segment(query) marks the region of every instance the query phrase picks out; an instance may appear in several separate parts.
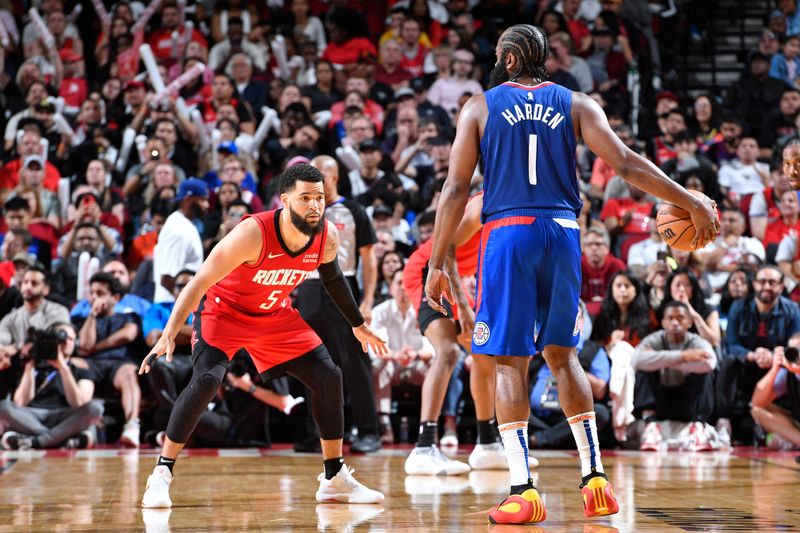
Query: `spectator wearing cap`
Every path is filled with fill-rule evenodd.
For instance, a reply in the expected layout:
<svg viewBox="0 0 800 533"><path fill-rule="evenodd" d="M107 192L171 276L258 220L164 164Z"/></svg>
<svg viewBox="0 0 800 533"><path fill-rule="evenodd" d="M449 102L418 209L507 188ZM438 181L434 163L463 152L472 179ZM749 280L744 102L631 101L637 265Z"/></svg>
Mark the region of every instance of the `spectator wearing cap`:
<svg viewBox="0 0 800 533"><path fill-rule="evenodd" d="M426 56L431 49L420 42L420 37L422 32L420 23L416 19L408 18L402 22L400 33L400 41L402 45L402 55L401 66L415 77L422 76Z"/></svg>
<svg viewBox="0 0 800 533"><path fill-rule="evenodd" d="M18 157L7 162L0 169L0 192L6 192L16 187L19 182L19 171L27 157L36 155L44 159L45 176L43 182L43 187L56 193L61 175L58 169L44 157L41 134L34 129L30 129L26 129L17 142L17 147Z"/></svg>
<svg viewBox="0 0 800 533"><path fill-rule="evenodd" d="M33 155L25 158L19 172L19 183L9 196L20 196L27 199L30 205L34 222L42 221L50 224L55 228L61 228L61 205L57 195L42 186L45 172L45 163L43 158L37 155Z"/></svg>
<svg viewBox="0 0 800 533"><path fill-rule="evenodd" d="M395 208L385 204L377 204L371 209L372 223L377 235L380 231L390 231L395 244L400 243L407 245L411 245L411 227L407 220L401 216L403 211L402 206L395 206ZM379 273L383 268L383 262L382 258L379 267ZM383 280L387 284L391 281L387 278ZM381 272L381 275L386 274Z"/></svg>
<svg viewBox="0 0 800 533"><path fill-rule="evenodd" d="M194 178L189 178L181 183L175 200L178 207L167 219L159 235L153 256L153 268L155 288L154 303L174 301L173 289L175 276L181 271L186 269L198 271L204 259L204 251L200 232L194 222L200 221L209 208L208 198L209 192L208 187L204 181Z"/></svg>
<svg viewBox="0 0 800 533"><path fill-rule="evenodd" d="M772 56L770 65L769 76L784 81L794 87L798 87L798 80L800 76L800 45L800 35L788 35L781 43L781 50Z"/></svg>
<svg viewBox="0 0 800 533"><path fill-rule="evenodd" d="M473 53L464 48L454 51L450 77L440 78L435 81L428 92L428 100L435 105L441 106L453 116L459 108L459 100L465 93L482 94L483 88L479 83L470 77L474 67L475 58Z"/></svg>
<svg viewBox="0 0 800 533"><path fill-rule="evenodd" d="M595 89L602 93L613 89L623 93L627 92L627 82L628 62L624 54L614 48L618 33L613 28L596 24L592 31L593 49L587 57L587 61L593 76Z"/></svg>
<svg viewBox="0 0 800 533"><path fill-rule="evenodd" d="M171 64L176 59L172 57L172 33L177 31L179 35L184 35L185 29L181 23L181 19L177 4L173 0L166 1L161 10L161 25L149 33L147 40L151 47L154 55L157 61ZM204 36L197 29L193 29L191 35L190 41L198 43L207 48L208 44Z"/></svg>
<svg viewBox="0 0 800 533"><path fill-rule="evenodd" d="M674 145L676 136L680 133L687 131L686 117L680 109L674 108L666 113L666 117L665 128L662 134L651 139L647 144L647 150L648 154L655 163L660 166L672 159L678 156Z"/></svg>
<svg viewBox="0 0 800 533"><path fill-rule="evenodd" d="M594 87L594 81L590 67L585 60L575 55L572 40L568 33L564 32L556 32L549 36L549 41L551 52L562 67L569 72L577 82L580 92L590 93Z"/></svg>
<svg viewBox="0 0 800 533"><path fill-rule="evenodd" d="M123 101L125 105L123 125L131 125L137 131L140 129L148 112L146 99L147 91L146 84L142 80L132 79L125 82L123 86Z"/></svg>
<svg viewBox="0 0 800 533"><path fill-rule="evenodd" d="M245 34L242 19L237 17L230 17L228 21L228 30L224 39L210 48L209 55L209 67L216 71L224 70L234 54L245 54L260 72L266 70L269 51L266 45L261 42L251 42Z"/></svg>
<svg viewBox="0 0 800 533"><path fill-rule="evenodd" d="M395 38L385 40L381 43L379 60L375 74L375 80L390 86L395 92L403 87L408 87L408 83L413 76L410 72L401 65L403 56L402 44Z"/></svg>
<svg viewBox="0 0 800 533"><path fill-rule="evenodd" d="M661 135L666 129L666 125L667 113L673 109L679 107L679 100L677 94L671 91L660 91L656 94L655 113L651 116L645 129L641 134L642 138L647 139Z"/></svg>
<svg viewBox="0 0 800 533"><path fill-rule="evenodd" d="M25 103L27 107L13 115L7 122L4 135L4 147L7 152L12 149L16 140L16 137L20 120L24 118L33 117L34 109L35 105L48 97L48 89L44 82L40 81L35 81L29 85L25 94Z"/></svg>
<svg viewBox="0 0 800 533"><path fill-rule="evenodd" d="M63 78L59 90L58 96L64 99L65 106L74 107L80 107L82 102L86 101L89 92L88 85L85 75L85 66L83 56L71 48L62 48L59 52L63 67Z"/></svg>

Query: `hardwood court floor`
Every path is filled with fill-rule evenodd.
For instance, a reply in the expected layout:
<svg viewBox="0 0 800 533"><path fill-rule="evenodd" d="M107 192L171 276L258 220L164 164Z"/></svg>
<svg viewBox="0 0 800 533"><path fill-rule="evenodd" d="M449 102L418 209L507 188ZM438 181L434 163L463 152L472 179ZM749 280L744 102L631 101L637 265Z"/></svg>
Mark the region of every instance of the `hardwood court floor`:
<svg viewBox="0 0 800 533"><path fill-rule="evenodd" d="M319 456L294 453L289 450L192 450L177 462L171 493L175 507L165 511L142 511L139 505L145 483L157 456L153 450L130 451L107 449L86 451L0 452L0 531L149 531L279 531L481 532L508 533L579 532L588 533L699 531L800 531L800 469L791 453L762 453L746 448L731 453L608 453L603 457L623 509L617 516L585 521L577 488L578 462L574 454L563 452L540 452L536 480L544 496L549 519L538 526L488 526L484 513L504 497L508 480L506 472L476 472L460 477L406 477L402 471L407 448L385 450L376 455L350 458L358 479L387 494L382 506L315 504L314 495L321 466ZM465 459L468 449L461 449L460 458Z"/></svg>

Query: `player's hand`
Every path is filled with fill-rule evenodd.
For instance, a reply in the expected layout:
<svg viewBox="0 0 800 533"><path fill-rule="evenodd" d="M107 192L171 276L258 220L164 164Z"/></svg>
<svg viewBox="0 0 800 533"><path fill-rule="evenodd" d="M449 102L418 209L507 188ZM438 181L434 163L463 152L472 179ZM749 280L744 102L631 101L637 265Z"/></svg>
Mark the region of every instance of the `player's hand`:
<svg viewBox="0 0 800 533"><path fill-rule="evenodd" d="M458 305L459 324L463 335L471 338L473 333L475 322L475 311L468 305Z"/></svg>
<svg viewBox="0 0 800 533"><path fill-rule="evenodd" d="M428 274L425 287L425 294L428 301L428 305L438 312L446 316L448 315L443 305L442 297L446 298L453 305L454 299L451 285L451 281L448 275L443 269L429 268Z"/></svg>
<svg viewBox="0 0 800 533"><path fill-rule="evenodd" d="M709 243L714 241L719 233L720 229L720 223L717 214L717 207L716 202L704 195L700 197L701 205L697 208L690 211L692 222L696 230L695 236L691 244L692 248L698 249L703 247Z"/></svg>
<svg viewBox="0 0 800 533"><path fill-rule="evenodd" d="M388 356L388 350L386 341L382 339L373 333L365 323L360 326L353 328L353 332L355 336L361 344L364 352L367 352L369 347L372 347L374 354L378 357L382 358Z"/></svg>
<svg viewBox="0 0 800 533"><path fill-rule="evenodd" d="M704 362L711 359L714 356L705 350L701 349L687 349L682 352L681 356L682 362L689 363L695 363Z"/></svg>
<svg viewBox="0 0 800 533"><path fill-rule="evenodd" d="M754 355L753 359L759 368L764 369L768 369L772 365L773 355L771 351L763 347L759 347L754 351Z"/></svg>
<svg viewBox="0 0 800 533"><path fill-rule="evenodd" d="M156 359L162 355L166 355L167 362L172 362L173 355L175 348L174 338L163 333L162 334L148 355L144 359L139 370L139 375L149 373L151 369L151 365L154 364Z"/></svg>

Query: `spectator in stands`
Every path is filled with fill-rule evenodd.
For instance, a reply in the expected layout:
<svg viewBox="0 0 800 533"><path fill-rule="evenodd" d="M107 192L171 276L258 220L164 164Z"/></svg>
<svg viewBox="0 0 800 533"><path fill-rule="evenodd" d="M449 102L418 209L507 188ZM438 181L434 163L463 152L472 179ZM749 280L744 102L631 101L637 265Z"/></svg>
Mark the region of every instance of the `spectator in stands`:
<svg viewBox="0 0 800 533"><path fill-rule="evenodd" d="M656 223L656 217L651 216L648 221L650 233L648 238L635 243L630 246L627 257L627 267L638 277L645 280L650 266L656 263L660 257L664 259L667 252L667 245L662 239L658 231Z"/></svg>
<svg viewBox="0 0 800 533"><path fill-rule="evenodd" d="M617 254L624 262L627 258L627 250L632 244L648 237L650 233L650 219L653 214L654 203L649 200L645 192L631 184L628 184L629 197L608 199L601 213L601 217L611 237L616 239L615 250L620 250Z"/></svg>
<svg viewBox="0 0 800 533"><path fill-rule="evenodd" d="M202 218L209 208L208 200L209 192L205 182L192 177L181 183L175 200L178 207L167 219L158 237L158 243L154 249L153 269L155 288L154 303L171 302L175 300L172 291L177 273L183 270L197 271L204 260L204 253L201 236L194 222Z"/></svg>
<svg viewBox="0 0 800 533"><path fill-rule="evenodd" d="M5 203L3 207L5 224L8 230L23 230L29 233L32 239L27 251L35 256L45 268L49 269L57 247L57 232L53 226L45 222L33 220L29 202L25 198L17 196L11 196Z"/></svg>
<svg viewBox="0 0 800 533"><path fill-rule="evenodd" d="M593 48L587 58L587 63L591 70L595 88L601 92L606 92L612 89L623 93L627 91L627 67L628 61L623 53L615 49L614 44L618 36L611 27L595 25L592 34Z"/></svg>
<svg viewBox="0 0 800 533"><path fill-rule="evenodd" d="M798 68L800 68L800 59L797 57L800 52L800 36L796 35L788 35L781 43L781 50L772 57L770 69L769 73L770 77L781 80L792 86L797 87L798 73Z"/></svg>
<svg viewBox="0 0 800 533"><path fill-rule="evenodd" d="M9 152L13 147L15 143L18 130L19 121L24 118L33 117L35 105L48 97L48 88L43 82L35 81L28 86L25 98L26 108L18 112L11 117L6 124L4 135L4 149Z"/></svg>
<svg viewBox="0 0 800 533"><path fill-rule="evenodd" d="M0 191L8 191L16 187L19 183L19 170L30 155L44 158L45 176L43 182L44 187L56 193L61 175L57 167L46 159L42 144L42 135L39 129L30 128L25 130L17 142L17 149L18 157L9 161L5 162L0 170Z"/></svg>
<svg viewBox="0 0 800 533"><path fill-rule="evenodd" d="M774 11L770 14L770 19L776 15L782 15L785 19L785 35L791 36L800 34L800 10L798 12L796 0L780 0L778 3L778 9Z"/></svg>
<svg viewBox="0 0 800 533"><path fill-rule="evenodd" d="M731 85L726 97L725 108L729 109L744 120L748 127L749 132L761 139L762 125L765 116L776 107L781 98L783 90L790 87L786 82L770 77L769 72L770 58L760 52L756 52L750 57L748 70L742 73L740 79Z"/></svg>
<svg viewBox="0 0 800 533"><path fill-rule="evenodd" d="M466 92L473 95L483 93L483 88L479 83L470 77L475 61L474 54L467 50L461 49L453 52L452 73L450 77L437 79L430 88L428 92L428 100L435 105L440 106L453 115L459 107L458 101Z"/></svg>
<svg viewBox="0 0 800 533"><path fill-rule="evenodd" d="M234 82L227 74L215 74L213 82L211 98L202 105L203 118L206 124L212 124L216 122L223 106L228 105L232 105L235 109L240 131L252 135L255 131L255 118L249 105L246 101L239 99Z"/></svg>
<svg viewBox="0 0 800 533"><path fill-rule="evenodd" d="M224 39L212 46L209 52L209 67L216 71L223 71L235 54L243 54L253 63L259 71L265 70L267 65L268 49L264 42L252 42L249 35L245 35L242 19L233 17L228 20L228 30Z"/></svg>
<svg viewBox="0 0 800 533"><path fill-rule="evenodd" d="M381 437L382 442L391 444L394 440L389 416L391 412L392 388L402 384L421 387L432 358L435 354L433 346L419 331L413 309L402 285L403 269L399 268L392 274L390 288L391 298L373 308L371 328L388 341L389 354L384 358L372 356L373 385L378 408Z"/></svg>
<svg viewBox="0 0 800 533"><path fill-rule="evenodd" d="M730 274L721 292L721 296L719 305L720 325L723 334L726 334L728 315L729 311L732 305L736 300L747 298L753 294L753 288L752 275L751 271L740 268Z"/></svg>
<svg viewBox="0 0 800 533"><path fill-rule="evenodd" d="M3 449L14 450L53 448L64 445L68 448L91 448L97 440L92 427L100 418L103 412L103 403L93 399L94 389L93 374L88 370L76 366L71 359L75 351L77 332L71 324L61 322L46 329L49 335L63 334L67 339L56 344L49 340L41 340L33 345L34 355L29 354L24 363L22 375L12 400L5 399L0 402L0 426L6 428L1 441ZM55 349L55 353L40 353L38 352Z"/></svg>
<svg viewBox="0 0 800 533"><path fill-rule="evenodd" d="M738 209L727 208L722 211L721 224L721 230L715 242L709 244L703 250L698 252L699 259L703 262L711 289L716 292L722 287L730 272L737 269L744 258L747 254L752 254L758 257L762 262L765 258L765 250L763 244L756 238L744 236L745 228L745 217Z"/></svg>
<svg viewBox="0 0 800 533"><path fill-rule="evenodd" d="M787 346L791 336L800 330L800 311L795 303L781 295L784 288L783 275L775 265L763 265L757 270L754 280L754 295L735 301L729 310L725 341L727 350L721 363L717 380L716 411L722 421L717 425L731 430L731 416L744 414L757 383L772 366L776 348Z"/></svg>
<svg viewBox="0 0 800 533"><path fill-rule="evenodd" d="M661 167L665 173L677 181L682 173L692 172L696 174L704 184L716 181L716 172L713 163L703 154L699 150L698 144L695 138L686 130L675 135L673 139L673 146L675 150L676 156L666 161ZM707 194L712 194L709 190Z"/></svg>
<svg viewBox="0 0 800 533"><path fill-rule="evenodd" d="M780 138L797 132L795 121L796 116L800 108L800 90L794 87L784 89L781 95L778 108L770 110L762 119L761 134L758 140L761 148L760 157L769 159L772 155L772 150L776 143Z"/></svg>
<svg viewBox="0 0 800 533"><path fill-rule="evenodd" d="M712 143L721 139L721 135L719 132L719 123L721 110L718 97L709 93L702 93L695 98L692 108L694 123L693 131L700 146L704 149Z"/></svg>
<svg viewBox="0 0 800 533"><path fill-rule="evenodd" d="M181 16L177 4L171 0L164 3L161 9L161 15L160 24L158 28L150 32L147 39L157 60L171 63L176 59L172 57L172 51L173 47L172 36L173 32L177 32L180 36L185 34L185 28L181 21ZM196 42L207 49L207 39L196 29L192 29L190 41Z"/></svg>
<svg viewBox="0 0 800 533"><path fill-rule="evenodd" d="M134 353L134 341L141 336L140 320L131 313L116 313L116 305L122 296L119 282L111 274L97 273L90 280L90 295L91 311L87 317L76 321L79 331L79 354L86 358L90 369L96 375L96 383L103 385L111 384L120 393L125 419L125 424L119 443L125 446L138 447L140 434L139 412L141 399L141 392L138 381L138 365L132 357Z"/></svg>
<svg viewBox="0 0 800 533"><path fill-rule="evenodd" d="M777 251L777 247L784 238L791 233L800 234L800 207L797 192L793 190L788 190L783 192L778 208L781 216L776 220L767 224L762 241L765 247L768 251L773 247L773 254Z"/></svg>
<svg viewBox="0 0 800 533"><path fill-rule="evenodd" d="M592 338L605 346L612 343L614 337L624 338L631 346L636 347L639 343L652 329L652 316L646 301L641 281L629 272L622 270L612 275L609 281L607 292L597 316L593 318L593 325Z"/></svg>
<svg viewBox="0 0 800 533"><path fill-rule="evenodd" d="M130 272L124 262L118 259L110 259L101 267L101 272L112 275L118 282L121 293L121 297L115 306L115 312L120 314L131 313L139 317L140 320L144 318L151 305L149 301L129 292L131 285L131 277ZM70 315L73 321L77 319L84 319L90 314L92 307L91 301L87 298L78 302L71 310Z"/></svg>
<svg viewBox="0 0 800 533"><path fill-rule="evenodd" d="M589 227L583 239L583 253L581 262L582 282L581 298L585 303L591 317L595 317L600 311L602 303L606 297L611 278L618 272L625 270L625 264L610 253L610 237L605 229L596 227Z"/></svg>
<svg viewBox="0 0 800 533"><path fill-rule="evenodd" d="M800 448L800 430L797 425L800 421L800 364L797 357L797 351L800 346L800 334L794 333L786 348L776 347L770 369L759 381L755 388L751 404L751 416L767 433L766 447L773 450L790 450Z"/></svg>
<svg viewBox="0 0 800 533"><path fill-rule="evenodd" d="M747 212L753 195L757 193L762 193L769 182L769 165L757 161L759 153L758 143L754 137L742 137L737 148L737 158L720 168L718 178L723 195L727 198L729 205Z"/></svg>
<svg viewBox="0 0 800 533"><path fill-rule="evenodd" d="M19 289L22 299L22 306L15 309L3 317L0 321L0 352L8 357L19 353L28 338L28 329L32 327L43 331L58 322L69 323L69 312L66 307L47 299L51 291L50 282L47 272L39 265L33 265L26 270Z"/></svg>
<svg viewBox="0 0 800 533"><path fill-rule="evenodd" d="M736 151L739 143L742 137L743 127L742 121L737 115L730 114L722 117L720 128L722 139L714 143L706 150L705 154L718 168L725 164L736 158Z"/></svg>
<svg viewBox="0 0 800 533"><path fill-rule="evenodd" d="M330 40L321 57L336 66L345 66L356 62L362 57L370 55L377 57L377 52L372 42L364 37L358 14L347 9L335 9L328 18L328 33Z"/></svg>
<svg viewBox="0 0 800 533"><path fill-rule="evenodd" d="M661 324L663 329L646 336L637 347L633 360L633 367L637 370L634 402L636 411L646 424L639 449L658 451L662 445L662 437L659 422L668 420L690 422L690 441L681 444L691 451L712 450L710 433L706 426L713 413L714 405L713 376L717 363L717 357L711 344L700 336L688 331L692 322L691 311L686 303L679 301L671 301L665 305Z"/></svg>
<svg viewBox="0 0 800 533"><path fill-rule="evenodd" d="M561 63L561 62L556 54L550 54L545 64L548 80L573 91L579 91L580 87L578 82L569 71L567 66Z"/></svg>
<svg viewBox="0 0 800 533"><path fill-rule="evenodd" d="M403 56L400 65L414 77L418 77L423 75L423 68L426 56L431 48L420 42L421 28L419 20L408 18L402 22L400 33L400 41L402 45L402 50Z"/></svg>
<svg viewBox="0 0 800 533"><path fill-rule="evenodd" d="M572 38L577 55L584 56L588 54L592 45L592 37L588 25L582 20L578 18L578 12L581 4L581 0L564 0L562 4L563 6L563 16L566 21L567 29Z"/></svg>
<svg viewBox="0 0 800 533"><path fill-rule="evenodd" d="M375 76L376 81L383 83L390 86L395 91L403 87L407 87L409 82L413 77L412 73L407 70L401 65L403 56L402 45L397 39L392 38L384 41L380 44L380 51L379 62L376 69Z"/></svg>
<svg viewBox="0 0 800 533"><path fill-rule="evenodd" d="M665 310L670 302L677 301L685 304L691 322L688 331L699 335L708 342L716 349L720 346L721 338L719 323L719 313L714 307L707 304L699 282L692 270L686 267L680 267L671 273L666 282L666 292L658 315L663 318Z"/></svg>
<svg viewBox="0 0 800 533"><path fill-rule="evenodd" d="M591 69L585 60L573 54L574 49L571 37L565 32L557 32L549 36L549 42L552 53L562 68L567 70L578 83L578 87L581 92L588 93L592 91L595 85Z"/></svg>
<svg viewBox="0 0 800 533"><path fill-rule="evenodd" d="M650 141L648 147L648 151L656 164L660 166L664 164L671 159L675 158L677 154L674 144L677 135L682 132L687 131L686 119L684 113L679 109L675 108L666 113L665 129L662 135L657 136Z"/></svg>

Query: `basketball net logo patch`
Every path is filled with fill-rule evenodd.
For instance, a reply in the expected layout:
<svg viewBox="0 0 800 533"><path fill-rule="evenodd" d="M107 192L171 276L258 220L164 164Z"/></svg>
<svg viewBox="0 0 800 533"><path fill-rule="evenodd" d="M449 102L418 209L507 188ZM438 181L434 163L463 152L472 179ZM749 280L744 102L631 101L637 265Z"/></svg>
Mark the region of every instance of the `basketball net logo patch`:
<svg viewBox="0 0 800 533"><path fill-rule="evenodd" d="M490 334L490 330L487 324L483 322L477 322L474 327L473 334L473 341L476 345L480 346L485 344L489 340Z"/></svg>

